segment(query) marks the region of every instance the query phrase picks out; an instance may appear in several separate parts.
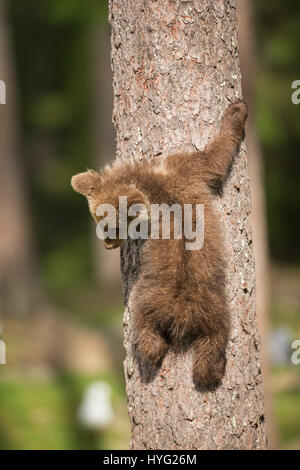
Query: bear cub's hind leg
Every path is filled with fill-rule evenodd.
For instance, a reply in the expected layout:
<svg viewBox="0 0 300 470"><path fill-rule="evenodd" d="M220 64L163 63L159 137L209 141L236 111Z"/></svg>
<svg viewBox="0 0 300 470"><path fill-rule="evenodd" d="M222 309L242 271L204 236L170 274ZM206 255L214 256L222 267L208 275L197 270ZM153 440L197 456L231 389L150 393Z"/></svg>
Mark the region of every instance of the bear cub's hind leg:
<svg viewBox="0 0 300 470"><path fill-rule="evenodd" d="M226 366L226 355L225 350L226 348L227 336L225 332L218 332L214 335L210 336L203 336L198 339L195 344L193 371L193 381L196 386L203 385L214 385L219 383L222 379L224 375Z"/></svg>
<svg viewBox="0 0 300 470"><path fill-rule="evenodd" d="M159 367L168 350L168 345L164 338L149 325L145 324L144 326L140 328L136 327L136 331L135 333L136 337L134 342L138 355L139 359L155 367Z"/></svg>

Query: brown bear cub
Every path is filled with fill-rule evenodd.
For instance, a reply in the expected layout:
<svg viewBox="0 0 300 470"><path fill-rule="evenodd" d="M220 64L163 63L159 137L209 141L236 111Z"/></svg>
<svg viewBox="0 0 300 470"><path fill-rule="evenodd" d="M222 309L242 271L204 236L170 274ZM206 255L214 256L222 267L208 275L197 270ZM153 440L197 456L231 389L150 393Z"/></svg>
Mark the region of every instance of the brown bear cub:
<svg viewBox="0 0 300 470"><path fill-rule="evenodd" d="M76 175L72 179L73 189L87 197L91 213L97 223L102 218L97 215L97 207L102 204L111 204L119 214L119 196L127 196L128 207L133 204L143 204L149 211L152 204L180 204L181 208L186 204L195 205L202 204L204 208L204 242L201 249L186 249L186 237L175 238L173 227L170 239L148 239L143 245L141 259L141 274L131 293L134 316L135 345L140 359L158 368L171 345L176 349L186 344L193 344L194 352L193 377L195 385L217 384L224 376L226 361L226 348L229 334L230 320L225 294L225 264L221 230L212 203L214 195L227 177L234 157L244 136L244 128L247 115L247 105L241 100L229 105L223 117L218 134L204 150L188 154L177 154L163 157L150 162L118 159L99 174L93 171L89 171ZM116 226L116 238L106 238L105 245L108 249L119 247L123 241L118 236L120 227ZM191 218L195 227L195 209Z"/></svg>

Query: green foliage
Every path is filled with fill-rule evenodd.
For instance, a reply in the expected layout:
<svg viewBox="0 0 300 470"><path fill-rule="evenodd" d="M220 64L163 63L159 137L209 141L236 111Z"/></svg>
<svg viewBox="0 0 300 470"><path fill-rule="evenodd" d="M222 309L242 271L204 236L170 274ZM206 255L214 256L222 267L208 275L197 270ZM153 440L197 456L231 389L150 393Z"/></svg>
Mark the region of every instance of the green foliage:
<svg viewBox="0 0 300 470"><path fill-rule="evenodd" d="M256 11L257 41L257 51L259 62L259 72L256 85L257 92L256 99L257 128L262 142L265 159L265 174L270 244L272 257L278 261L300 263L300 246L298 242L298 233L300 229L299 176L300 168L300 161L298 157L298 150L300 143L300 106L293 105L291 101L292 90L291 85L294 80L300 79L299 71L300 57L300 31L299 24L300 4L299 0L276 0L271 3L255 0Z"/></svg>
<svg viewBox="0 0 300 470"><path fill-rule="evenodd" d="M289 364L272 369L273 409L276 427L279 435L279 447L284 448L300 449L300 366ZM299 295L300 273L299 268L282 268L272 271L273 286L273 290L271 310L271 328L285 327L291 330L291 341L300 338L300 314ZM294 351L291 348L290 353Z"/></svg>
<svg viewBox="0 0 300 470"><path fill-rule="evenodd" d="M293 366L288 371L284 370L277 370L274 374L278 383L281 377L284 383L290 382L291 384L283 387L282 389L274 393L274 409L279 429L279 435L280 443L282 448L290 447L293 449L299 449L300 443L300 372L299 367Z"/></svg>
<svg viewBox="0 0 300 470"><path fill-rule="evenodd" d="M92 101L91 88L91 66L92 34L93 28L107 27L108 2L95 0L84 2L80 0L65 1L57 0L45 0L41 3L34 0L10 0L9 5L15 52L19 90L20 108L22 116L24 159L31 197L40 258L46 287L52 291L91 277L91 266L89 249L90 221L85 203L71 191L70 179L73 174L91 166L91 105Z"/></svg>
<svg viewBox="0 0 300 470"><path fill-rule="evenodd" d="M0 382L0 393L2 406L0 412L0 449L32 450L54 449L60 450L69 449L112 449L116 446L123 448L128 447L129 435L129 424L122 418L126 413L125 392L119 378L113 376L93 377L81 375L76 375L62 372L54 376L35 378L2 378ZM86 430L78 423L77 416L78 407L82 399L85 388L94 380L104 380L112 386L113 392L112 406L118 415L118 421L102 432L94 432Z"/></svg>

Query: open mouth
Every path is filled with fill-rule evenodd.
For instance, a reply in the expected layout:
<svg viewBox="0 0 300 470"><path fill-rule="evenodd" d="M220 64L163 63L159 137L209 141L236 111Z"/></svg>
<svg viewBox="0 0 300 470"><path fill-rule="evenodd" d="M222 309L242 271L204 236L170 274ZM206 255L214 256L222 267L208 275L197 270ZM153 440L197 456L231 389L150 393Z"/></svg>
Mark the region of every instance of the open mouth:
<svg viewBox="0 0 300 470"><path fill-rule="evenodd" d="M106 241L105 240L104 245L107 250L111 250L115 247L113 245Z"/></svg>
<svg viewBox="0 0 300 470"><path fill-rule="evenodd" d="M112 241L105 240L104 243L104 245L107 250L111 250L115 248L114 243L110 242Z"/></svg>
<svg viewBox="0 0 300 470"><path fill-rule="evenodd" d="M111 250L120 247L123 241L123 240L118 239L114 239L112 240L108 238L107 237L104 241L104 245L106 249Z"/></svg>
<svg viewBox="0 0 300 470"><path fill-rule="evenodd" d="M120 234L119 227L117 227L115 228L106 232L108 236L104 239L104 245L106 249L111 250L120 247L124 240L119 238L119 232Z"/></svg>

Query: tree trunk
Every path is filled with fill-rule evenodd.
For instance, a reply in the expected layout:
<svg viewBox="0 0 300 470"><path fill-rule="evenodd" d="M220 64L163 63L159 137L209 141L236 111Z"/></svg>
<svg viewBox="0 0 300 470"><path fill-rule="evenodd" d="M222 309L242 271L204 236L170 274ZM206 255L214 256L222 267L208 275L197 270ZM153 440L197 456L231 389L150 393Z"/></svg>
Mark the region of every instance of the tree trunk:
<svg viewBox="0 0 300 470"><path fill-rule="evenodd" d="M254 92L257 67L256 54L256 42L253 5L249 0L238 0L239 40L239 45L242 76L242 84L243 94L250 106L249 115L246 127L246 141L252 202L252 210L251 219L253 230L253 239L257 288L256 292L258 324L262 338L263 378L265 400L267 432L270 448L276 448L278 439L276 426L272 410L272 403L270 369L270 363L268 355L269 320L270 287L269 283L270 275L266 207L264 184L264 170L262 149L257 135L255 123L255 103Z"/></svg>
<svg viewBox="0 0 300 470"><path fill-rule="evenodd" d="M5 0L0 0L0 79L6 83L7 96L5 105L0 105L0 313L28 313L32 311L40 297L40 292L35 271L32 237L25 185L21 158L19 138L20 134L18 125L15 75L12 62L10 39L6 10L6 4Z"/></svg>
<svg viewBox="0 0 300 470"><path fill-rule="evenodd" d="M237 42L237 21L235 0L178 0L159 2L152 0L110 0L110 19L112 27L112 62L114 77L114 121L117 132L117 153L128 157L132 155L141 158L154 158L162 154L200 149L214 136L222 116L229 103L241 97L241 86ZM130 299L130 290L139 273L139 245L132 242L127 243L121 253L124 292L126 307L124 318L126 359L124 363L128 398L128 405L132 428L131 448L136 449L262 449L266 447L260 351L255 309L255 276L250 221L250 196L245 149L243 146L221 196L216 198L216 204L226 235L227 291L232 320L231 334L227 352L227 371L221 385L215 390L196 391L192 381L192 351L177 355L171 352L166 357L157 376L148 384L143 382L133 357L132 342L132 317L134 309Z"/></svg>

